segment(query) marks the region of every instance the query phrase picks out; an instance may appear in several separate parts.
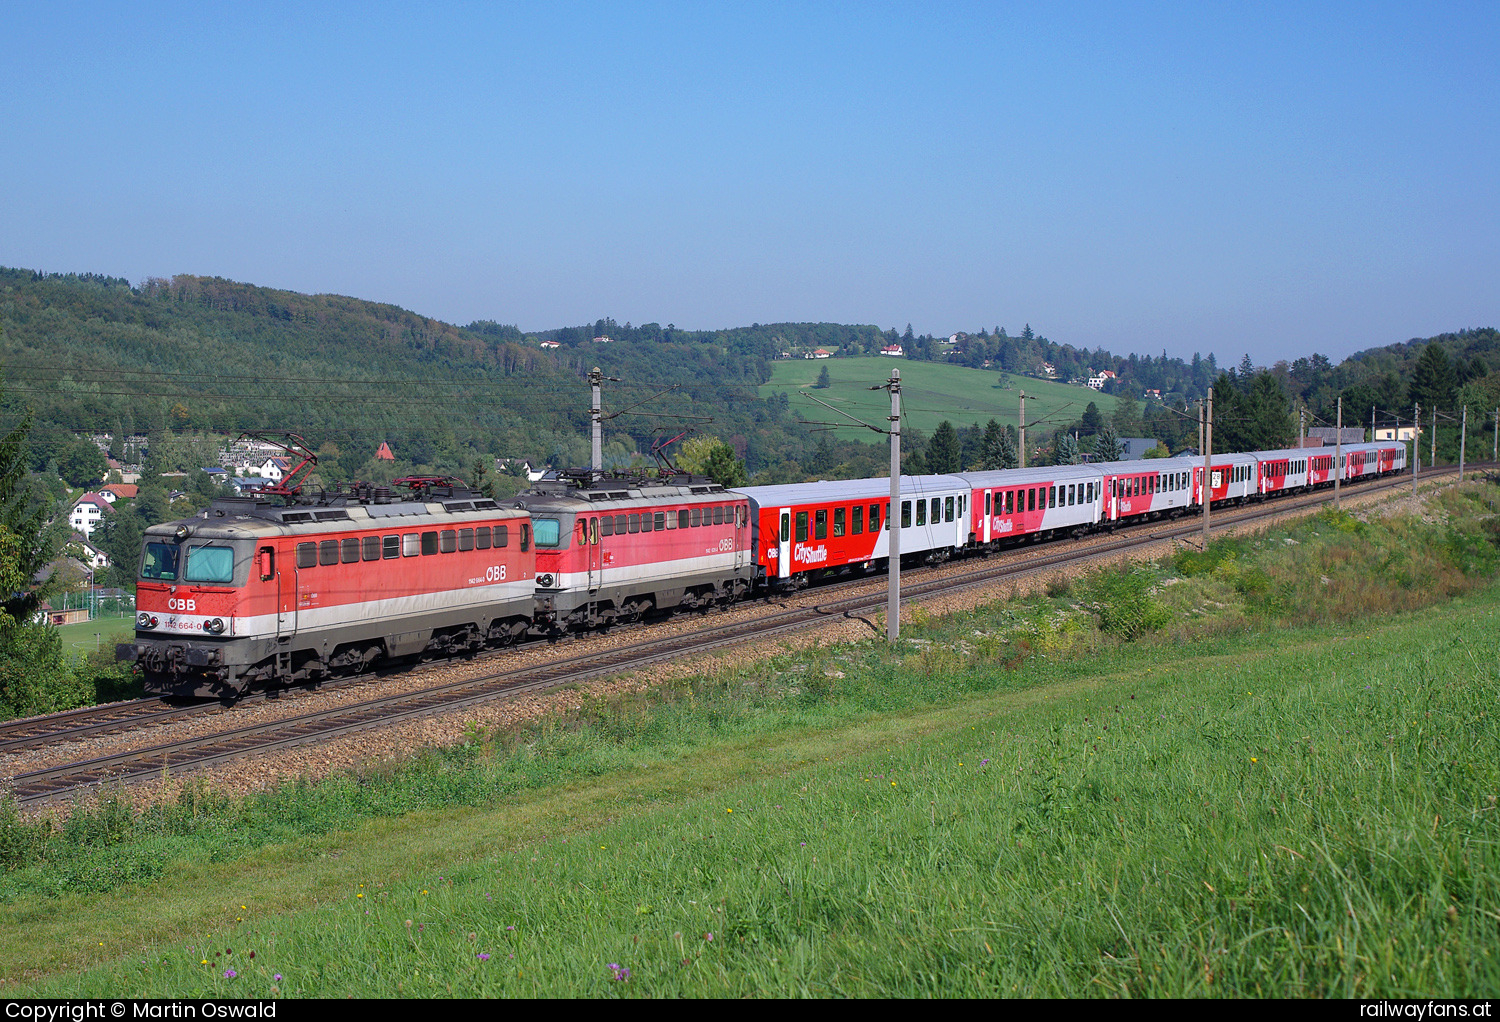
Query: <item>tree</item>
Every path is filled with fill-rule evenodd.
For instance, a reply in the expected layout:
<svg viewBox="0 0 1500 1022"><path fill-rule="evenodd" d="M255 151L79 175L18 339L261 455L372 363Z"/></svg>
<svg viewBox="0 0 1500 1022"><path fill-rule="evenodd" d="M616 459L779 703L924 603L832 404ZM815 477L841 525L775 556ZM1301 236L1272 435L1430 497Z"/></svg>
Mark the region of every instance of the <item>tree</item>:
<svg viewBox="0 0 1500 1022"><path fill-rule="evenodd" d="M1093 451L1095 462L1108 462L1120 460L1123 455L1124 446L1112 424L1106 424L1094 438Z"/></svg>
<svg viewBox="0 0 1500 1022"><path fill-rule="evenodd" d="M1004 432L996 420L992 418L986 423L981 448L981 469L986 470L997 470L1007 467L1001 464L1002 456L1002 448L1005 436Z"/></svg>
<svg viewBox="0 0 1500 1022"><path fill-rule="evenodd" d="M1117 435L1138 435L1142 426L1142 418L1139 405L1134 396L1135 388L1133 383L1128 383L1117 391L1116 407L1111 419Z"/></svg>
<svg viewBox="0 0 1500 1022"><path fill-rule="evenodd" d="M955 429L949 421L945 420L935 430L927 452L927 471L936 474L960 472L961 450L959 440Z"/></svg>
<svg viewBox="0 0 1500 1022"><path fill-rule="evenodd" d="M984 431L976 421L972 426L963 431L961 446L961 462L962 470L968 470L980 468L983 461Z"/></svg>
<svg viewBox="0 0 1500 1022"><path fill-rule="evenodd" d="M1082 416L1079 431L1080 436L1090 437L1098 434L1104 425L1104 419L1095 402L1090 400Z"/></svg>
<svg viewBox="0 0 1500 1022"><path fill-rule="evenodd" d="M1054 464L1061 466L1078 464L1079 456L1079 447L1077 439L1072 433L1062 431L1057 434L1055 441Z"/></svg>
<svg viewBox="0 0 1500 1022"><path fill-rule="evenodd" d="M0 611L14 622L24 623L31 618L47 595L46 586L33 586L32 579L52 558L57 547L55 536L45 526L47 506L37 499L26 482L27 449L32 417L29 411L14 428L0 437L0 528L4 528L9 548L3 562L15 569L19 582L0 588Z"/></svg>
<svg viewBox="0 0 1500 1022"><path fill-rule="evenodd" d="M682 443L676 458L677 464L686 472L707 477L727 487L744 485L749 478L744 465L736 456L733 448L716 436L695 436ZM823 437L819 449L814 453L813 460L817 464L813 471L825 471L832 466L832 453Z"/></svg>
<svg viewBox="0 0 1500 1022"><path fill-rule="evenodd" d="M825 364L819 374L815 385L815 389L826 389L831 385L829 369Z"/></svg>
<svg viewBox="0 0 1500 1022"><path fill-rule="evenodd" d="M1412 401L1419 402L1425 410L1437 407L1450 408L1454 406L1458 381L1452 365L1446 352L1440 343L1432 341L1424 349L1414 369L1409 391Z"/></svg>

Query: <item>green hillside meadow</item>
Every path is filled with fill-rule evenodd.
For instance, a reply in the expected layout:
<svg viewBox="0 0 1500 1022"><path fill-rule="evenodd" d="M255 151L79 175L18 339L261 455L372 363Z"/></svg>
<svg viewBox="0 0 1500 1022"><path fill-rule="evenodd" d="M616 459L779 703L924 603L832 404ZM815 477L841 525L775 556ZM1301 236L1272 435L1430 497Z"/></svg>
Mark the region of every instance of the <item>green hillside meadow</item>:
<svg viewBox="0 0 1500 1022"><path fill-rule="evenodd" d="M596 997L1493 997L1500 993L1500 757L1500 657L1500 527L1493 484L1433 492L1419 514L1324 512L1265 535L1220 540L1143 565L1123 563L946 618L911 607L898 649L878 638L793 650L631 695L567 700L576 707L512 732L471 727L465 743L359 773L230 799L197 786L152 807L111 798L55 827L0 809L0 990L9 997L583 996Z"/></svg>
<svg viewBox="0 0 1500 1022"><path fill-rule="evenodd" d="M771 380L758 389L762 399L783 391L789 395L791 409L808 419L835 422L849 421L812 400L810 394L855 418L885 428L890 410L888 391L868 389L886 383L893 368L901 371L903 419L908 426L930 434L943 420L962 427L994 418L1002 425L1017 425L1020 391L1026 392L1028 425L1045 419L1049 430L1080 417L1091 400L1107 415L1114 410L1115 398L1084 388L1010 374L1005 388L998 383L1002 373L948 364L879 357L779 360L771 363ZM821 370L827 367L831 385L825 389L814 389Z"/></svg>

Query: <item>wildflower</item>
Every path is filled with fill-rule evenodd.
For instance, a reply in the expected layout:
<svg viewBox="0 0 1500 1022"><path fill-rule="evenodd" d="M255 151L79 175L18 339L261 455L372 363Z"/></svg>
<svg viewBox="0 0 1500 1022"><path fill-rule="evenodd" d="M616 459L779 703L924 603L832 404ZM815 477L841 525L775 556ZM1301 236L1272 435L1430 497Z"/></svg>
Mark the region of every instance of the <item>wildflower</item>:
<svg viewBox="0 0 1500 1022"><path fill-rule="evenodd" d="M517 928L513 925L508 925L506 928L507 931L513 931Z"/></svg>
<svg viewBox="0 0 1500 1022"><path fill-rule="evenodd" d="M357 899L361 899L365 898L363 893L359 893L358 895L357 893Z"/></svg>
<svg viewBox="0 0 1500 1022"><path fill-rule="evenodd" d="M234 969L230 968L225 970L224 974L224 978L229 979L236 978L237 974Z"/></svg>
<svg viewBox="0 0 1500 1022"><path fill-rule="evenodd" d="M274 981L279 983L283 980L282 974L276 973L273 977Z"/></svg>
<svg viewBox="0 0 1500 1022"><path fill-rule="evenodd" d="M708 942L712 942L713 938L713 934L710 932L705 932L704 939Z"/></svg>
<svg viewBox="0 0 1500 1022"><path fill-rule="evenodd" d="M485 952L477 953L477 959L481 961L488 961L491 957L489 953Z"/></svg>
<svg viewBox="0 0 1500 1022"><path fill-rule="evenodd" d="M614 963L608 963L607 968L611 970L613 974L613 979L617 981L625 981L629 979L630 971L628 967L623 967Z"/></svg>

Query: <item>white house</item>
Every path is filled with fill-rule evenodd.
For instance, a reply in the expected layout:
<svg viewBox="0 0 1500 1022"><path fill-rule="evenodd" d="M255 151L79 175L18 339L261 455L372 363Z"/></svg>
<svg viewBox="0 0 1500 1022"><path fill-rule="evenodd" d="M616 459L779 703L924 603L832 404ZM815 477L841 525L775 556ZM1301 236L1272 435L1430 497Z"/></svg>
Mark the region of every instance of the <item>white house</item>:
<svg viewBox="0 0 1500 1022"><path fill-rule="evenodd" d="M98 493L90 492L82 495L69 513L69 523L72 529L88 538L107 512L112 512L110 500Z"/></svg>
<svg viewBox="0 0 1500 1022"><path fill-rule="evenodd" d="M901 357L905 354L901 344L898 343L882 347L880 354L884 356Z"/></svg>
<svg viewBox="0 0 1500 1022"><path fill-rule="evenodd" d="M1116 374L1109 370L1103 370L1087 379L1087 386L1097 391L1102 389L1106 382L1116 378Z"/></svg>

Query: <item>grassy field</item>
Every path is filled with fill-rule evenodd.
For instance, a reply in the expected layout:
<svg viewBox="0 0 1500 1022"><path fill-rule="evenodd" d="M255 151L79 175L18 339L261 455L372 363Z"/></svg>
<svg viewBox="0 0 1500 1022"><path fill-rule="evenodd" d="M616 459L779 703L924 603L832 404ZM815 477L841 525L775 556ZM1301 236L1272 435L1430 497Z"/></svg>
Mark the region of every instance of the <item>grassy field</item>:
<svg viewBox="0 0 1500 1022"><path fill-rule="evenodd" d="M1320 515L1274 536L1224 542L1144 568L1116 567L1041 596L931 620L916 610L897 651L876 640L794 653L632 697L592 702L515 734L474 731L465 747L428 753L411 764L231 801L200 791L138 815L119 802L74 817L62 833L0 820L0 921L19 938L0 945L7 996L1189 996L1488 997L1500 993L1500 808L1497 533L1479 488L1435 502L1426 520Z"/></svg>
<svg viewBox="0 0 1500 1022"><path fill-rule="evenodd" d="M80 652L111 651L115 643L129 641L134 631L134 613L127 611L114 616L101 616L91 621L58 627L65 648Z"/></svg>
<svg viewBox="0 0 1500 1022"><path fill-rule="evenodd" d="M762 398L778 392L788 392L792 406L809 419L844 421L806 396L809 392L860 420L883 426L890 409L888 393L868 389L887 381L893 367L901 369L903 418L912 427L929 433L945 419L958 426L986 423L992 416L1002 425L1018 423L1018 392L1026 391L1028 424L1047 419L1052 427L1080 416L1091 400L1107 415L1114 410L1114 398L1080 387L1010 375L1008 389L999 386L999 371L977 370L948 364L879 357L815 360L793 359L773 362L771 381L759 389ZM822 368L829 370L831 386L823 390L812 390Z"/></svg>

